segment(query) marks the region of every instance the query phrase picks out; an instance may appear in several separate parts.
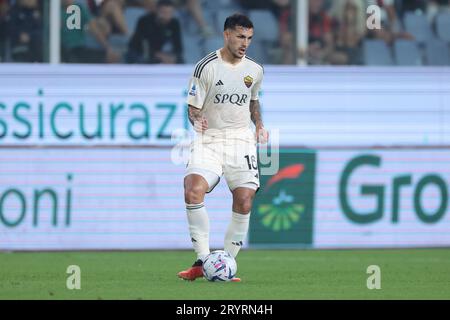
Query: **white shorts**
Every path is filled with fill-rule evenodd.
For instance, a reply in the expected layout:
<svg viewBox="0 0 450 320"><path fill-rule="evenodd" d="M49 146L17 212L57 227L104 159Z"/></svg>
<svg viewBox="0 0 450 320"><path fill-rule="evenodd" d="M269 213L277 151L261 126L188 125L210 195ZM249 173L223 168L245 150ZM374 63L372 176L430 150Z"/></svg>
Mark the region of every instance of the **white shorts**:
<svg viewBox="0 0 450 320"><path fill-rule="evenodd" d="M259 179L257 156L256 142L251 140L248 141L240 139L225 139L209 137L203 137L192 142L190 148L191 151L189 161L187 165L185 176L192 174L198 174L204 177L209 186L209 193L217 184L223 174L231 191L239 187L245 187L258 190L260 184Z"/></svg>

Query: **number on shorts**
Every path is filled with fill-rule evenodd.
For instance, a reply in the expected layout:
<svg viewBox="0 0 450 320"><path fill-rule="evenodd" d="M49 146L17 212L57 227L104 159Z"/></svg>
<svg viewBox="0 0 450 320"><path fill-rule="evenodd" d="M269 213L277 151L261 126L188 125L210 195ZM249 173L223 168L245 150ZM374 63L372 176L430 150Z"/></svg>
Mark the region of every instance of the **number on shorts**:
<svg viewBox="0 0 450 320"><path fill-rule="evenodd" d="M253 154L251 157L251 158L249 157L251 156L247 155L245 157L247 160L247 162L249 170L253 169L256 170L257 168L257 163L256 158ZM251 161L249 160L251 159Z"/></svg>

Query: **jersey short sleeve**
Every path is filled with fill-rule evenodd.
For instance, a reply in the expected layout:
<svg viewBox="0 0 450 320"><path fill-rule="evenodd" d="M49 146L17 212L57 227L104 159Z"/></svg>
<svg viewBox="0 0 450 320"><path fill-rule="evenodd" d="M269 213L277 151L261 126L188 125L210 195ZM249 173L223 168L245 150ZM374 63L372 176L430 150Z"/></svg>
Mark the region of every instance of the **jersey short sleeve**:
<svg viewBox="0 0 450 320"><path fill-rule="evenodd" d="M210 71L207 65L200 74L199 70L197 66L192 77L191 78L189 84L189 88L187 98L187 104L199 109L202 109L205 103L210 85Z"/></svg>
<svg viewBox="0 0 450 320"><path fill-rule="evenodd" d="M251 100L258 100L259 98L259 92L260 90L263 77L263 72L262 69L259 75L257 80L252 88L251 93Z"/></svg>

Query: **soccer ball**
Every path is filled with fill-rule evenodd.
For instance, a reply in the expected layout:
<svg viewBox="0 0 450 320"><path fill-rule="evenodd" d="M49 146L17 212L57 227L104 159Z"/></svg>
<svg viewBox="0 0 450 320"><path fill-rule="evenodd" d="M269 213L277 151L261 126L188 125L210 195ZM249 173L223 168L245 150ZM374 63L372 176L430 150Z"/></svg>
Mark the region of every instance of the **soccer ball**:
<svg viewBox="0 0 450 320"><path fill-rule="evenodd" d="M227 252L222 250L218 250L210 253L205 259L203 263L203 274L206 279L210 281L231 281L234 277L237 271L237 265L234 257Z"/></svg>

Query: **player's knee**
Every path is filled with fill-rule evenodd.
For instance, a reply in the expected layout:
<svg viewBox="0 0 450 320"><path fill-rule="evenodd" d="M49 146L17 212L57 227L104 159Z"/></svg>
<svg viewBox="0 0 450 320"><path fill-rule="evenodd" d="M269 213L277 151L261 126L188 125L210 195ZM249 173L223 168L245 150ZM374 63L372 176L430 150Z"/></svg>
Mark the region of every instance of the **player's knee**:
<svg viewBox="0 0 450 320"><path fill-rule="evenodd" d="M200 186L190 186L186 188L185 189L185 203L190 204L197 204L203 202L205 193L205 190Z"/></svg>
<svg viewBox="0 0 450 320"><path fill-rule="evenodd" d="M251 211L252 207L252 202L250 198L248 201L247 199L247 201L243 203L242 207L242 211L240 212L245 213L249 213Z"/></svg>
<svg viewBox="0 0 450 320"><path fill-rule="evenodd" d="M252 207L253 198L251 196L245 195L241 195L243 196L238 196L234 198L234 202L233 207L234 207L234 211L239 213L246 214L250 212Z"/></svg>

